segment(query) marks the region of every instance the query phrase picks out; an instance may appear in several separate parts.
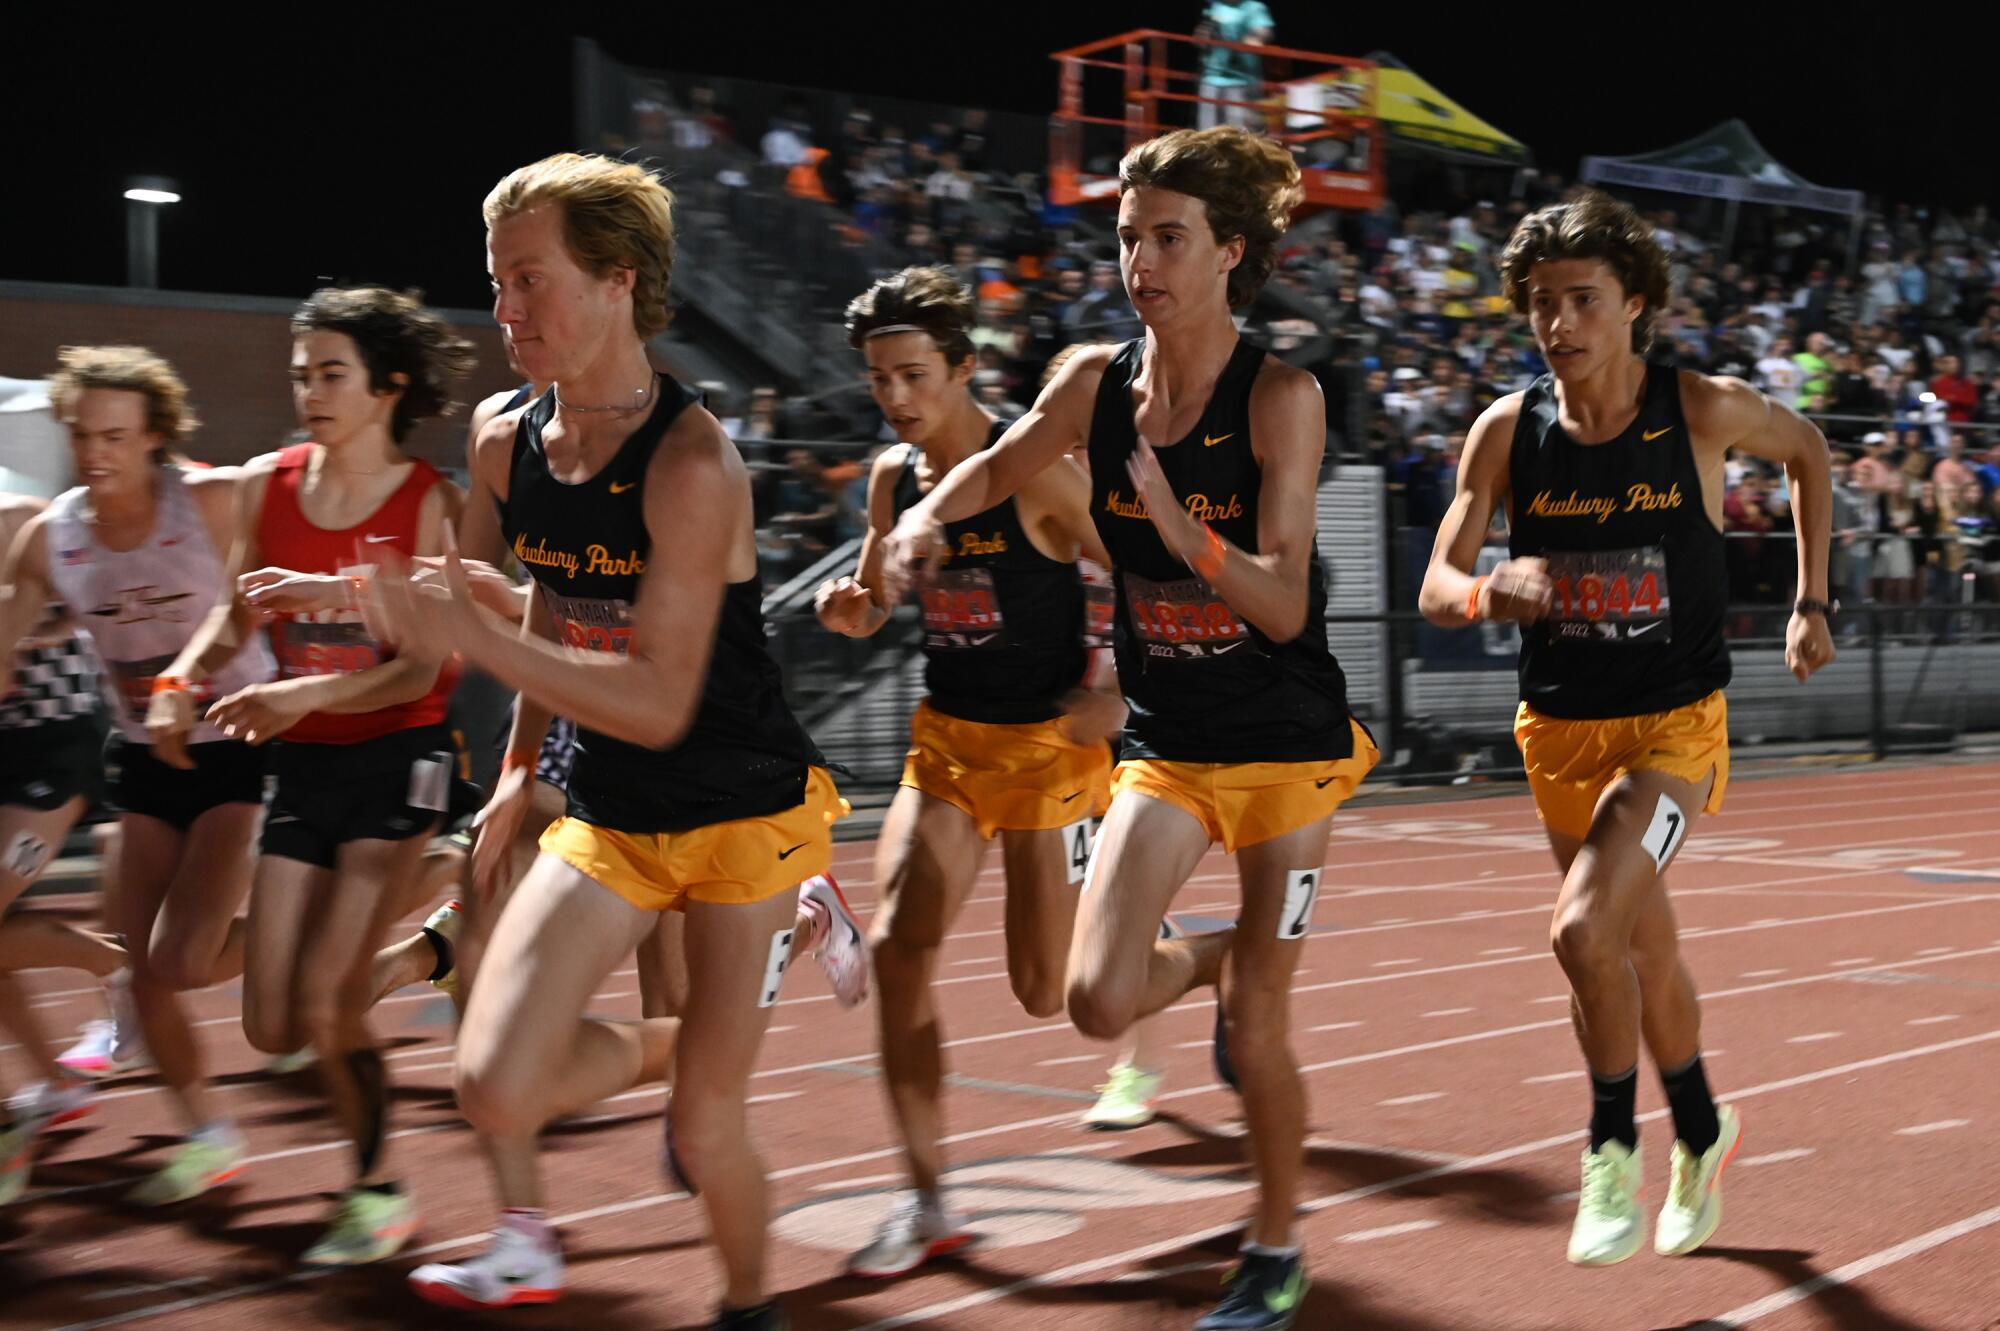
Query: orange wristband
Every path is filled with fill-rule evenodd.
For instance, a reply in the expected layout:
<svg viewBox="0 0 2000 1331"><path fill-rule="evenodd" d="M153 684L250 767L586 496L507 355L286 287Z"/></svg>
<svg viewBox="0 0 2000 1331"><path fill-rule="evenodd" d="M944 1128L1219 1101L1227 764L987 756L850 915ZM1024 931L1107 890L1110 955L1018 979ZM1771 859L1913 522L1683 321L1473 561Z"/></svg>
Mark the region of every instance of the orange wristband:
<svg viewBox="0 0 2000 1331"><path fill-rule="evenodd" d="M1212 584L1222 571L1228 548L1219 534L1210 526L1205 525L1207 544L1203 551L1189 561L1189 565L1203 580Z"/></svg>
<svg viewBox="0 0 2000 1331"><path fill-rule="evenodd" d="M1473 580L1466 604L1466 618L1476 623L1482 619L1479 603L1480 593L1487 581L1486 576L1479 576Z"/></svg>
<svg viewBox="0 0 2000 1331"><path fill-rule="evenodd" d="M150 687L151 697L167 693L187 693L192 691L190 682L184 677L166 674L154 677Z"/></svg>
<svg viewBox="0 0 2000 1331"><path fill-rule="evenodd" d="M510 751L504 755L501 770L502 777L515 769L525 769L531 772L536 768L537 757L523 757Z"/></svg>

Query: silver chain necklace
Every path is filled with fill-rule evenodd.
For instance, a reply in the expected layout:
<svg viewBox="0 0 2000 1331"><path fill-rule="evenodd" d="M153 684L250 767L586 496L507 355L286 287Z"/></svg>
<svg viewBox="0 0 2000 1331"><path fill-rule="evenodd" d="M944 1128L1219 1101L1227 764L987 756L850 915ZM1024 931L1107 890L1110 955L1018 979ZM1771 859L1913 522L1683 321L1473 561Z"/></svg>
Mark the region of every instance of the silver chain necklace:
<svg viewBox="0 0 2000 1331"><path fill-rule="evenodd" d="M558 407L566 412L585 413L634 413L644 409L651 401L658 385L658 374L650 375L647 385L633 392L636 400L632 405L574 405L563 399L559 387L554 390Z"/></svg>

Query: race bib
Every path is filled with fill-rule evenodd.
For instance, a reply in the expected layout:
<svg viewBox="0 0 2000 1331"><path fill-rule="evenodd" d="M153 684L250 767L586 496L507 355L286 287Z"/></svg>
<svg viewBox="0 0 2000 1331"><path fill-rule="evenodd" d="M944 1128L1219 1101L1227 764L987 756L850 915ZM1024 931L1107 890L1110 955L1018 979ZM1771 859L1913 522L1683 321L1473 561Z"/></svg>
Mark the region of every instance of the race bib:
<svg viewBox="0 0 2000 1331"><path fill-rule="evenodd" d="M935 571L927 578L921 590L925 630L924 647L929 650L970 650L1003 647L1008 641L991 571L985 567Z"/></svg>
<svg viewBox="0 0 2000 1331"><path fill-rule="evenodd" d="M1546 556L1552 587L1552 603L1547 625L1553 640L1646 644L1671 642L1669 584L1663 547L1657 545L1621 550L1580 552L1549 552Z"/></svg>
<svg viewBox="0 0 2000 1331"><path fill-rule="evenodd" d="M562 643L570 648L629 656L632 633L629 603L621 599L578 597L563 595L543 585L541 590Z"/></svg>
<svg viewBox="0 0 2000 1331"><path fill-rule="evenodd" d="M1148 659L1204 660L1240 651L1255 654L1259 651L1246 624L1208 584L1199 577L1156 583L1127 571L1124 584L1133 627Z"/></svg>
<svg viewBox="0 0 2000 1331"><path fill-rule="evenodd" d="M278 620L271 625L271 644L281 678L358 673L383 663L383 652L356 614L352 622L318 622L304 619Z"/></svg>

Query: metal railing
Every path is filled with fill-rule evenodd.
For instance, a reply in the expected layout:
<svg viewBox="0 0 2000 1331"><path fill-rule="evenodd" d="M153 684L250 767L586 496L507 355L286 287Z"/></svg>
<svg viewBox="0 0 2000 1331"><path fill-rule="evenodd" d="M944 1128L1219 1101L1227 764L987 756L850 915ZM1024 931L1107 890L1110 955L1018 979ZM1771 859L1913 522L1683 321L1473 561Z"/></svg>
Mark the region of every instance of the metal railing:
<svg viewBox="0 0 2000 1331"><path fill-rule="evenodd" d="M1861 606L1836 618L1837 659L1802 686L1783 664L1788 607L1749 604L1728 609L1734 676L1728 689L1730 733L1739 758L1762 750L1885 757L1906 752L1950 752L1978 733L2000 731L2000 605ZM1372 780L1410 786L1525 779L1511 733L1519 693L1515 668L1518 636L1511 626L1491 623L1451 630L1434 628L1413 610L1383 614L1328 616L1329 625L1374 625L1390 637L1393 671L1379 703L1356 709L1383 748L1384 759ZM843 789L876 794L895 787L908 741L908 717L924 695L917 618L907 607L872 639L854 640L827 633L812 617L808 600L804 609L773 620L771 630L792 701L830 760L844 766Z"/></svg>

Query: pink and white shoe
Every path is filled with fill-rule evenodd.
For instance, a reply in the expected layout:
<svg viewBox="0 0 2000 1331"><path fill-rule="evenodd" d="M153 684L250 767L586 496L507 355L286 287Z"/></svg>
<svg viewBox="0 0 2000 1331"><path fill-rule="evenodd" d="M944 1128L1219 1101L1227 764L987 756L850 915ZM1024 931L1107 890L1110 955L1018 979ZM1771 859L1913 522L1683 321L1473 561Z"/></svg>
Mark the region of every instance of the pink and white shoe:
<svg viewBox="0 0 2000 1331"><path fill-rule="evenodd" d="M88 1082L79 1079L60 1082L38 1082L21 1089L8 1102L8 1109L15 1122L33 1122L38 1132L82 1117L93 1110L92 1091Z"/></svg>
<svg viewBox="0 0 2000 1331"><path fill-rule="evenodd" d="M122 969L106 979L105 990L111 1019L86 1022L79 1041L57 1058L58 1063L76 1076L96 1079L119 1074L142 1067L149 1061L132 991L129 971Z"/></svg>
<svg viewBox="0 0 2000 1331"><path fill-rule="evenodd" d="M799 898L800 915L809 921L814 933L805 948L820 964L832 986L838 1003L845 1008L854 1008L866 998L869 976L869 952L866 937L836 881L829 875L817 875L803 883Z"/></svg>
<svg viewBox="0 0 2000 1331"><path fill-rule="evenodd" d="M464 1310L480 1310L553 1303L562 1296L564 1265L560 1248L546 1224L525 1224L504 1216L487 1251L461 1262L423 1265L412 1272L408 1279L415 1293L435 1305Z"/></svg>

